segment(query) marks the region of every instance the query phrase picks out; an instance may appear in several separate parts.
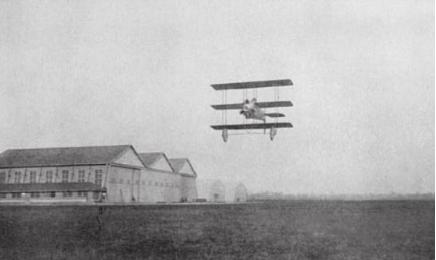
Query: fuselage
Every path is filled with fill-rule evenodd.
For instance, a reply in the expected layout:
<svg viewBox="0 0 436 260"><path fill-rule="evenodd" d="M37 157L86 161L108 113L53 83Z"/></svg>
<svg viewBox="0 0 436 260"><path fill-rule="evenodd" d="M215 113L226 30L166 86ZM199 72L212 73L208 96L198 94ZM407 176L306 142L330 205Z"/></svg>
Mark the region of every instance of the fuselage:
<svg viewBox="0 0 436 260"><path fill-rule="evenodd" d="M254 99L253 99L250 101L246 100L240 113L244 115L246 119L254 119L258 120L265 121L265 113L257 104L256 100Z"/></svg>

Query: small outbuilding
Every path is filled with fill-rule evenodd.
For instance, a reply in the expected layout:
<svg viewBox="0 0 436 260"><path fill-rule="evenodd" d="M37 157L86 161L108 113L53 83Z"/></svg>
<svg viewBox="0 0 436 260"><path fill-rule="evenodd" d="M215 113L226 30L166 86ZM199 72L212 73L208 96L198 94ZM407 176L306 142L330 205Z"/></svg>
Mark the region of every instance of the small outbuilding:
<svg viewBox="0 0 436 260"><path fill-rule="evenodd" d="M217 180L213 182L210 187L209 196L208 200L212 202L225 202L225 195L226 191L225 186L220 180Z"/></svg>
<svg viewBox="0 0 436 260"><path fill-rule="evenodd" d="M246 202L248 197L248 193L247 189L244 184L240 183L235 187L234 196L234 202Z"/></svg>

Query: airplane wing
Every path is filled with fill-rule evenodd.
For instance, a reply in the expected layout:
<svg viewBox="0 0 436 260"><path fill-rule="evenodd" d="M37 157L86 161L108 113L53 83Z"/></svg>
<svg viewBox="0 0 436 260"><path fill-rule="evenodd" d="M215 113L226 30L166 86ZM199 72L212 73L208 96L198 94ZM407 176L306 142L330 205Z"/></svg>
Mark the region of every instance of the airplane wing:
<svg viewBox="0 0 436 260"><path fill-rule="evenodd" d="M246 124L242 124L222 125L212 125L211 127L216 130L221 130L225 129L232 130L237 130L258 129L268 129L273 127L276 128L291 128L293 127L291 123L287 122L281 122L277 123L266 123Z"/></svg>
<svg viewBox="0 0 436 260"><path fill-rule="evenodd" d="M212 105L212 109L213 108L217 110L239 110L243 108L243 104L241 103L236 103L234 104L228 104L216 105Z"/></svg>
<svg viewBox="0 0 436 260"><path fill-rule="evenodd" d="M284 117L286 116L282 113L265 113L265 115L273 118Z"/></svg>
<svg viewBox="0 0 436 260"><path fill-rule="evenodd" d="M273 101L271 102L257 102L256 105L261 108L284 107L289 107L293 106L292 102L290 101ZM216 105L212 105L212 109L213 108L217 110L238 110L243 108L243 104L241 103L235 103L233 104L228 104Z"/></svg>
<svg viewBox="0 0 436 260"><path fill-rule="evenodd" d="M220 90L237 89L260 88L271 87L278 87L289 86L293 85L292 81L289 79L284 79L280 80L260 81L244 82L234 83L214 84L210 85L216 90Z"/></svg>
<svg viewBox="0 0 436 260"><path fill-rule="evenodd" d="M262 108L282 107L289 107L293 106L292 102L290 101L274 101L272 102L258 102L257 105Z"/></svg>

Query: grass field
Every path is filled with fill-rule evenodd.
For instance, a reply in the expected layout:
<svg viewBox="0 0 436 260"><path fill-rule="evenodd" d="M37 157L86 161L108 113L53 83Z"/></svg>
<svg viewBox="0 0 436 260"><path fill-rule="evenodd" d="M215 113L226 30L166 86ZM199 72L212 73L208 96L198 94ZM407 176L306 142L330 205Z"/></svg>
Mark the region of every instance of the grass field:
<svg viewBox="0 0 436 260"><path fill-rule="evenodd" d="M99 208L94 206L0 206L0 259L7 259L434 259L434 226L434 201L375 201L371 202L309 201L291 201L249 204L125 206L105 206L98 225L97 219Z"/></svg>

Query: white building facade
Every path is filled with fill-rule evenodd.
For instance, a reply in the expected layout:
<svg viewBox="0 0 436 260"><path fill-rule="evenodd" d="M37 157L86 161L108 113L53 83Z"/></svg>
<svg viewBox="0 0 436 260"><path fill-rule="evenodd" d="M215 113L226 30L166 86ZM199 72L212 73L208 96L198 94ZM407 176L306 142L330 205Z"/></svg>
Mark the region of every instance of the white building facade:
<svg viewBox="0 0 436 260"><path fill-rule="evenodd" d="M0 154L0 202L19 202L26 201L35 202L60 201L95 202L99 201L116 202L142 202L146 203L165 202L178 202L183 201L181 193L185 189L182 175L174 171L166 158L167 166L161 162L156 161L156 165L147 164L131 145L121 145L117 146L101 146L29 149L17 149L7 150ZM161 153L165 159L165 154Z"/></svg>

